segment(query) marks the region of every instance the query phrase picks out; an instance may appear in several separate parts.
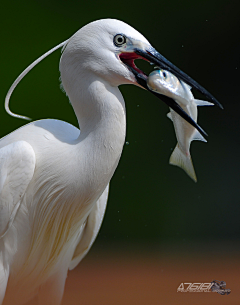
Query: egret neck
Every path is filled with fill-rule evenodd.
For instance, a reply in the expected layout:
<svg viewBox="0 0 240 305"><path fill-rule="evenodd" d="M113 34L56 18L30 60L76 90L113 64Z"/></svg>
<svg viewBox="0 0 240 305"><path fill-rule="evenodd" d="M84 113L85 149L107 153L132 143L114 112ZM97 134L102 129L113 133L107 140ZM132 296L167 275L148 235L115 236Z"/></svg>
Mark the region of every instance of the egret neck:
<svg viewBox="0 0 240 305"><path fill-rule="evenodd" d="M76 78L71 82L65 82L64 74L62 74L62 80L63 86L71 102L79 123L80 131L80 135L76 141L78 152L76 157L81 159L81 166L84 165L84 173L89 176L85 178L84 192L90 194L92 198L89 200L94 200L98 198L104 190L112 176L118 164L125 140L126 128L126 118L125 103L121 93L117 86L112 86L104 80L91 73L84 73L84 78L80 76L81 80Z"/></svg>

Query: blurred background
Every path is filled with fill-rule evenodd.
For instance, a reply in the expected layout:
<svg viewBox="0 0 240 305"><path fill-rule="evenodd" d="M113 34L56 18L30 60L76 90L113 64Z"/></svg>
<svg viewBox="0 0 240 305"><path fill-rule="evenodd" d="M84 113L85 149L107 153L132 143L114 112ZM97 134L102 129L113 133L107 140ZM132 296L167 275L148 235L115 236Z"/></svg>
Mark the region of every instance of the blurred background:
<svg viewBox="0 0 240 305"><path fill-rule="evenodd" d="M198 180L195 184L182 170L167 163L176 143L172 122L166 117L168 107L152 95L134 86L122 86L121 90L125 98L127 110L127 136L121 160L112 180L106 214L98 237L92 249L76 270L69 273L64 300L64 304L198 304L239 304L240 238L239 218L240 214L239 185L240 151L239 128L240 44L239 35L240 21L239 16L240 2L236 0L154 1L131 2L126 0L119 2L107 0L90 1L70 0L37 0L1 1L0 18L1 22L0 77L0 138L28 122L12 118L4 111L4 98L13 81L30 63L51 48L68 38L84 25L94 20L104 18L115 18L126 22L142 33L159 52L212 93L224 107L224 111L214 107L199 107L199 123L209 135L208 143L194 141L191 146L191 153ZM36 120L46 118L60 119L77 126L76 118L67 97L60 89L58 64L61 52L58 50L38 65L27 75L14 92L9 106L13 112L28 116ZM183 282L210 282L215 279L227 282L227 288L233 289L229 296L221 296L217 294L177 293L178 286ZM137 65L148 72L148 63L137 61ZM193 91L195 98L204 99L199 93Z"/></svg>

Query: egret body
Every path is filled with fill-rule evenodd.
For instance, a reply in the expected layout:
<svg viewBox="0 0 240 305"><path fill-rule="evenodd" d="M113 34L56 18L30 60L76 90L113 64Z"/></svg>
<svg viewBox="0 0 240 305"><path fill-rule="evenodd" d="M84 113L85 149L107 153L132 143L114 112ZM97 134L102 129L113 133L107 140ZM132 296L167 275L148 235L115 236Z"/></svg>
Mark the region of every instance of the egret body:
<svg viewBox="0 0 240 305"><path fill-rule="evenodd" d="M0 304L9 305L21 305L37 297L39 305L57 305L61 303L67 272L75 267L87 253L95 239L100 228L106 207L109 182L118 164L124 143L126 131L126 116L124 100L118 88L122 84L134 84L146 88L146 75L134 65L135 58L141 58L166 67L186 82L186 75L161 56L139 32L121 21L107 19L93 22L82 28L65 43L60 63L61 78L63 87L70 100L78 120L80 130L63 121L49 119L32 122L13 132L0 140ZM167 97L164 101L171 104L179 114L191 121L177 104ZM202 92L203 88L188 77L188 83ZM203 91L209 98L214 99L208 92Z"/></svg>

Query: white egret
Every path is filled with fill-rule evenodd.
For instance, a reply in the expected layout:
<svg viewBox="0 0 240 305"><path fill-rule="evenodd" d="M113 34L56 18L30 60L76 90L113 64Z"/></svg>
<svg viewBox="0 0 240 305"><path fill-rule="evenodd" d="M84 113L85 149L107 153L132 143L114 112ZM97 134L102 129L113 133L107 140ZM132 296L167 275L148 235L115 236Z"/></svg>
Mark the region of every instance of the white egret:
<svg viewBox="0 0 240 305"><path fill-rule="evenodd" d="M0 304L23 304L36 297L40 305L57 305L61 303L67 272L75 267L88 252L97 235L103 219L107 201L109 182L119 162L125 139L126 121L124 100L118 88L122 84L132 84L139 85L147 89L146 80L147 76L135 66L134 59L141 58L147 60L169 71L204 94L214 103L218 103L207 91L160 55L140 33L121 21L107 19L93 22L83 27L68 40L56 47L65 46L60 63L62 85L71 102L79 123L80 130L63 121L49 119L32 122L13 132L0 140ZM182 110L174 100L154 93L203 133L202 129ZM23 73L10 90L6 102L6 110L12 114L8 108L8 102L12 91L21 78L40 60L38 60ZM53 49L41 58L51 53Z"/></svg>

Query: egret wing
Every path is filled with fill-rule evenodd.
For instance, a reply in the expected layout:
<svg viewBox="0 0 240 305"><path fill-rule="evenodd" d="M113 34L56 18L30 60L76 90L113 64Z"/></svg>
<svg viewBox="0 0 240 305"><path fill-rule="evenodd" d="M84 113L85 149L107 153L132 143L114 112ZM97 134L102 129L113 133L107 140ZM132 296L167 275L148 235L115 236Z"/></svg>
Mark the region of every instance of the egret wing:
<svg viewBox="0 0 240 305"><path fill-rule="evenodd" d="M31 180L33 176L35 167L35 154L33 149L31 145L24 141L17 141L1 148L0 151L0 239L7 233L12 224L14 220L21 203L22 199Z"/></svg>
<svg viewBox="0 0 240 305"><path fill-rule="evenodd" d="M82 229L80 240L76 248L72 259L70 263L69 268L70 270L74 269L86 254L87 254L96 238L101 226L105 212L107 203L109 187L109 183L108 185L94 206L89 215L86 221L81 229Z"/></svg>

